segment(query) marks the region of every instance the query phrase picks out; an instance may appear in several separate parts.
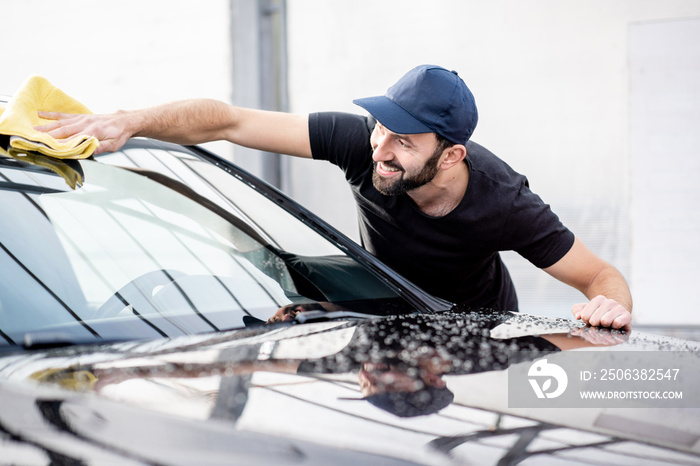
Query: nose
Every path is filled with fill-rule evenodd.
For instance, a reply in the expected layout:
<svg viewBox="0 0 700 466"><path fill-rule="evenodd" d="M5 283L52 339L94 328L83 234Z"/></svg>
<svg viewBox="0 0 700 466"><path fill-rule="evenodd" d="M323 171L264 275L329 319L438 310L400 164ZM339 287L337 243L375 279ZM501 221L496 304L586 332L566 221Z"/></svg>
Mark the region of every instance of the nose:
<svg viewBox="0 0 700 466"><path fill-rule="evenodd" d="M386 134L382 132L375 129L372 139L372 146L373 150L372 159L376 162L384 161L392 159L393 155L388 147L388 141L389 139Z"/></svg>

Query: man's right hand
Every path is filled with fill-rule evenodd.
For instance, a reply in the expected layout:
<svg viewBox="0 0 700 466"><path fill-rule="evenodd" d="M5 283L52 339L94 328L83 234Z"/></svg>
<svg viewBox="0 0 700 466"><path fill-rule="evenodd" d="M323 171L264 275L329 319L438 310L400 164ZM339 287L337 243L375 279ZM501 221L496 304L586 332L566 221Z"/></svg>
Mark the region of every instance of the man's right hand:
<svg viewBox="0 0 700 466"><path fill-rule="evenodd" d="M69 140L80 135L95 136L100 142L95 154L118 151L132 135L127 129L128 116L126 112L118 112L114 114L101 115L85 114L69 114L57 112L39 112L39 117L53 121L44 125L35 127L35 129L46 133L58 140Z"/></svg>
<svg viewBox="0 0 700 466"><path fill-rule="evenodd" d="M40 117L52 121L35 129L46 132L58 140L65 140L80 135L96 136L100 143L96 154L119 150L130 137L141 136L184 145L191 145L220 140L226 140L235 144L263 151L312 158L307 115L301 115L240 108L213 99L192 99L165 104L150 108L99 115L81 115L52 112L39 112Z"/></svg>

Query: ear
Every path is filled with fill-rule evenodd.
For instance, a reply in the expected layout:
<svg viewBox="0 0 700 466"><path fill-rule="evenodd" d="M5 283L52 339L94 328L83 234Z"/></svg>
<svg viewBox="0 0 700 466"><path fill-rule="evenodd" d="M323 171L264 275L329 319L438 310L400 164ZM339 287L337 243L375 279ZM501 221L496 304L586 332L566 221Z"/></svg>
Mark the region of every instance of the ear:
<svg viewBox="0 0 700 466"><path fill-rule="evenodd" d="M467 154L467 151L465 146L461 144L456 144L446 149L443 152L439 166L442 169L448 169L461 162L464 160Z"/></svg>

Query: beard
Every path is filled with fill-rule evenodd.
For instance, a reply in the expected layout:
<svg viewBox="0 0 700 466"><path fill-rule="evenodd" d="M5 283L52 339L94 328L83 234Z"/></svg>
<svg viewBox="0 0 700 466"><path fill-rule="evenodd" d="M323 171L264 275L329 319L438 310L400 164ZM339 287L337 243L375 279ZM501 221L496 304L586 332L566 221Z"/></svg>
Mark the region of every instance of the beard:
<svg viewBox="0 0 700 466"><path fill-rule="evenodd" d="M436 151L424 165L420 171L416 174L408 175L400 164L395 161L389 163L383 162L384 166L398 170L402 172L397 179L386 179L377 173L377 166L378 162L373 162L373 174L372 181L375 188L381 193L388 196L396 196L401 195L425 185L433 180L439 171L438 162L442 152Z"/></svg>

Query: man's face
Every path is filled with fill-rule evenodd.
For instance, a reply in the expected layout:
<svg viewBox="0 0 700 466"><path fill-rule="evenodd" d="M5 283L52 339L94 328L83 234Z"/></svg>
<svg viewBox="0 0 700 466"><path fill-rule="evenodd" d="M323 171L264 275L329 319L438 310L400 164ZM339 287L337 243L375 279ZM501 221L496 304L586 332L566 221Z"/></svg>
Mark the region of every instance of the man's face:
<svg viewBox="0 0 700 466"><path fill-rule="evenodd" d="M397 367L386 363L368 363L363 363L363 367L358 373L358 380L363 396L369 396L382 393L391 392L414 392L420 390L426 386L441 388L447 387L445 383L439 374L429 369L419 368L415 368L411 371L405 369L401 370Z"/></svg>
<svg viewBox="0 0 700 466"><path fill-rule="evenodd" d="M365 363L363 367L358 373L358 379L363 396L368 396L380 393L391 392L413 392L421 389L425 384L416 376L412 376L387 364L375 363Z"/></svg>
<svg viewBox="0 0 700 466"><path fill-rule="evenodd" d="M433 180L439 170L438 166L443 150L436 150L437 141L434 133L426 133L403 135L392 132L377 122L370 138L371 146L373 150L373 184L377 190L386 195L400 195L425 185Z"/></svg>

